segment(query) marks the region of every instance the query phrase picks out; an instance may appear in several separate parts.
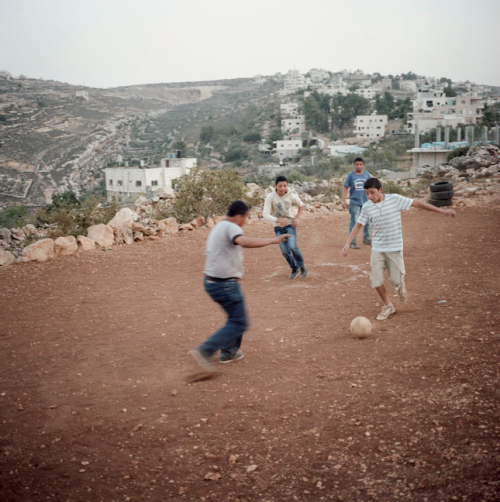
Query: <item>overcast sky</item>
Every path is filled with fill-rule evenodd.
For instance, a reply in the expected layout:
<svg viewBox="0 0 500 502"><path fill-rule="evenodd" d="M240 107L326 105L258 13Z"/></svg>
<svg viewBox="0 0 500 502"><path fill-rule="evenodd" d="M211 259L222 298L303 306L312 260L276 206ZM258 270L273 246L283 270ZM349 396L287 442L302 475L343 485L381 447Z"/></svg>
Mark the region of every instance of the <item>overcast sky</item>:
<svg viewBox="0 0 500 502"><path fill-rule="evenodd" d="M78 85L101 87L152 83L196 81L285 73L294 68L304 73L314 67L333 71L348 69L394 75L410 71L423 75L473 81L480 84L500 86L500 0L488 0L225 0L0 0L0 69L35 78L51 79Z"/></svg>

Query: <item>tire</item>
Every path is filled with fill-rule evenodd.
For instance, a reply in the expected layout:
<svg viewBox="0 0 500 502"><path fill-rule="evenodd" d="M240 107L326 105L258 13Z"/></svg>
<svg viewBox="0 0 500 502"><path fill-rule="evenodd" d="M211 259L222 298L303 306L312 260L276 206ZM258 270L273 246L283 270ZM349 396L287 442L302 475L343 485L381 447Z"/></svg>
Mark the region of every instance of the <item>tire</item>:
<svg viewBox="0 0 500 502"><path fill-rule="evenodd" d="M453 200L450 198L448 199L441 200L437 200L429 199L428 202L432 205L433 205L437 207L450 206L453 204Z"/></svg>
<svg viewBox="0 0 500 502"><path fill-rule="evenodd" d="M453 189L453 182L451 181L438 181L430 184L430 191L432 192L436 192L449 191Z"/></svg>
<svg viewBox="0 0 500 502"><path fill-rule="evenodd" d="M454 189L449 191L431 192L430 195L430 199L435 200L440 200L451 199L454 195Z"/></svg>

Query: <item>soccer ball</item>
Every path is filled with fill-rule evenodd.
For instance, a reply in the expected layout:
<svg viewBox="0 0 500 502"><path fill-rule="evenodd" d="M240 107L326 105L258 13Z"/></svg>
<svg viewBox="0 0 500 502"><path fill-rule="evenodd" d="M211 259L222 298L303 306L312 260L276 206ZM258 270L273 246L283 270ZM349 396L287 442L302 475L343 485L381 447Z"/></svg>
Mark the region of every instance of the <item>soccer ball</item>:
<svg viewBox="0 0 500 502"><path fill-rule="evenodd" d="M350 326L350 330L352 335L358 338L364 338L371 333L372 326L370 321L364 317L360 316L353 319Z"/></svg>

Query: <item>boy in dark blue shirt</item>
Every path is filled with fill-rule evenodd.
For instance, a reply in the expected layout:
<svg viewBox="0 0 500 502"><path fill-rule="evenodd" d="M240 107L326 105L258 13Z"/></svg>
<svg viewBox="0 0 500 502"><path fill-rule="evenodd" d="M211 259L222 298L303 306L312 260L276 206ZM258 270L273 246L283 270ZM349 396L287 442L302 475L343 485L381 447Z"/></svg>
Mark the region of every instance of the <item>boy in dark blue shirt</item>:
<svg viewBox="0 0 500 502"><path fill-rule="evenodd" d="M365 181L372 176L364 169L364 160L359 157L354 160L354 170L348 174L344 182L343 199L342 205L344 209L349 208L350 217L349 230L349 235L357 222L363 204L368 201L364 186ZM363 243L371 246L370 233L370 226L368 222L364 227L363 236ZM361 249L356 243L356 237L349 246L354 249ZM350 191L350 201L348 206L346 199L348 191Z"/></svg>

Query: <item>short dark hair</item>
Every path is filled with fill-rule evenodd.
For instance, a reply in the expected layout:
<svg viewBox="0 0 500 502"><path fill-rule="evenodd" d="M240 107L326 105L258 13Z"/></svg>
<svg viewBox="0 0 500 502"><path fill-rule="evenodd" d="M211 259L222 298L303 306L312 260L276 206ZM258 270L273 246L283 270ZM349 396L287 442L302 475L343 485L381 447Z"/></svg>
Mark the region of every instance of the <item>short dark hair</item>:
<svg viewBox="0 0 500 502"><path fill-rule="evenodd" d="M360 162L362 162L364 165L364 160L360 157L356 157L358 158L355 158L353 163Z"/></svg>
<svg viewBox="0 0 500 502"><path fill-rule="evenodd" d="M275 185L276 185L280 182L287 182L287 178L285 176L281 175L276 178Z"/></svg>
<svg viewBox="0 0 500 502"><path fill-rule="evenodd" d="M365 181L364 185L364 189L374 188L377 189L381 189L382 187L380 180L374 177L372 177Z"/></svg>
<svg viewBox="0 0 500 502"><path fill-rule="evenodd" d="M249 210L248 206L243 202L241 201L233 201L229 206L227 212L227 216L232 217L238 215L246 215Z"/></svg>

